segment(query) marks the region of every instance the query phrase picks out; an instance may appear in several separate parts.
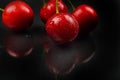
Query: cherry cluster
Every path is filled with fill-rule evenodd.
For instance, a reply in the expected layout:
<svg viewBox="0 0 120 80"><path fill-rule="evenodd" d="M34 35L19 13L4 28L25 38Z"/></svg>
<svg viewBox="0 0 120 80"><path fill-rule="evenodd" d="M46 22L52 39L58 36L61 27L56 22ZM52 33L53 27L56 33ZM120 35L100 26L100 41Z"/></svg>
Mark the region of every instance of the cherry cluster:
<svg viewBox="0 0 120 80"><path fill-rule="evenodd" d="M45 24L45 28L46 32L51 39L55 42L59 44L62 44L67 43L72 41L79 35L85 35L90 33L97 25L98 21L98 17L96 11L90 6L86 4L83 4L79 6L71 13L68 12L68 8L65 3L61 0L49 0L48 2L44 4L44 5L40 10L39 14L41 19L44 23ZM18 1L13 1L8 4L5 8L6 9L2 9L0 8L1 11L3 11L2 16L2 20L5 25L5 26L14 31L19 31L24 30L28 28L31 26L34 20L34 13L32 9L28 4L23 1L17 0Z"/></svg>

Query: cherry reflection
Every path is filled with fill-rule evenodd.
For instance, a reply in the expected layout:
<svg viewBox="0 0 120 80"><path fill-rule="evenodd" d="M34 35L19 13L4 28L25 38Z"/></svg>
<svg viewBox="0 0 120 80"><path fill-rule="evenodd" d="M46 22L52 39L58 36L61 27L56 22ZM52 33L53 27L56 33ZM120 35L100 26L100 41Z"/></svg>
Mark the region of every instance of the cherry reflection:
<svg viewBox="0 0 120 80"><path fill-rule="evenodd" d="M77 52L74 48L73 46L69 45L60 46L53 43L47 36L43 36L41 41L43 45L44 49L46 53L45 54L45 61L48 68L50 72L51 72L57 75L65 75L71 72L74 68L79 59Z"/></svg>
<svg viewBox="0 0 120 80"><path fill-rule="evenodd" d="M22 34L12 34L8 36L6 40L6 45L5 43L6 47L5 45L6 49L6 51L7 51L9 55L15 58L20 58L24 57L28 55L32 52L33 48L33 43L32 39L30 35Z"/></svg>
<svg viewBox="0 0 120 80"><path fill-rule="evenodd" d="M45 52L46 57L45 58L47 66L50 72L51 72L57 75L65 75L70 73L74 68L76 64L82 64L86 63L92 59L95 53L95 45L93 39L91 37L87 37L83 39L77 40L72 43L65 45L57 45L53 42L46 36L43 36L41 41L43 45L44 49L46 53Z"/></svg>
<svg viewBox="0 0 120 80"><path fill-rule="evenodd" d="M77 52L78 52L79 58L78 64L81 64L86 63L92 59L94 57L95 53L95 44L93 39L89 36L86 37L75 41L73 42L75 43L73 43L76 48Z"/></svg>
<svg viewBox="0 0 120 80"><path fill-rule="evenodd" d="M72 47L67 48L69 47L65 48L56 47L56 48L50 50L48 54L46 54L46 63L48 66L49 70L55 73L55 74L59 74L62 75L70 73L72 70L72 68L73 70L79 58L78 57L75 50L73 49L72 48Z"/></svg>

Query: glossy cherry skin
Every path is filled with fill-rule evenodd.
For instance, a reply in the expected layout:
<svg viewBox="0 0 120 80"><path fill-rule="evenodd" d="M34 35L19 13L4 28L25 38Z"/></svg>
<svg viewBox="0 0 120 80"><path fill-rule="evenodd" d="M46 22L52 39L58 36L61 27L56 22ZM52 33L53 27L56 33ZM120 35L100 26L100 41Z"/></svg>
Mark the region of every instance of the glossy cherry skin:
<svg viewBox="0 0 120 80"><path fill-rule="evenodd" d="M72 15L75 17L79 24L80 29L79 33L81 34L79 35L86 35L90 32L95 29L98 23L98 16L95 10L91 7L85 4L79 6L74 10L76 11L73 11Z"/></svg>
<svg viewBox="0 0 120 80"><path fill-rule="evenodd" d="M29 55L32 51L33 49L33 42L32 38L27 35L19 34L11 34L13 35L9 35L7 38L5 44L6 42L5 46L6 50L10 56L14 57L15 58L22 58Z"/></svg>
<svg viewBox="0 0 120 80"><path fill-rule="evenodd" d="M10 2L5 8L2 14L2 20L6 27L12 30L16 31L20 30L24 30L31 26L33 22L34 14L34 13L32 9L29 5L24 2L20 1L12 1L14 2Z"/></svg>
<svg viewBox="0 0 120 80"><path fill-rule="evenodd" d="M56 1L48 1L50 2L46 3L46 5L41 8L39 14L41 19L45 24L49 18L55 14L56 14ZM61 12L64 13L68 13L68 11L67 7L62 1L58 1L58 7L60 14Z"/></svg>
<svg viewBox="0 0 120 80"><path fill-rule="evenodd" d="M66 13L58 13L60 14L56 14L47 21L46 26L46 30L47 34L51 37L52 40L59 44L69 43L70 42L74 40L77 36L79 31L79 27L78 23L75 18L71 15Z"/></svg>

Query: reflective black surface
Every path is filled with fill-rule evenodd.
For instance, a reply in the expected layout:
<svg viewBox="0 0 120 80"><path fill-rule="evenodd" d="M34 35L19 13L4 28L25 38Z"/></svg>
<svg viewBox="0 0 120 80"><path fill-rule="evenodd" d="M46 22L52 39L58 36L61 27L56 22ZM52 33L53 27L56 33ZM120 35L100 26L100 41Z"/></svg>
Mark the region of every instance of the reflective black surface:
<svg viewBox="0 0 120 80"><path fill-rule="evenodd" d="M94 80L119 80L120 78L120 70L119 39L119 30L120 23L119 25L120 17L120 5L119 7L120 1L118 0L75 0L77 1L71 0L76 7L81 4L85 3L90 5L95 8L95 9L98 13L99 17L99 24L95 30L91 33L91 35L86 37L77 39L73 42L69 44L63 46L59 46L53 43L46 34L44 30L44 25L40 19L39 16L39 10L42 5L42 0L25 0L33 9L35 13L34 23L28 31L17 33L11 31L6 28L5 27L2 22L1 17L0 18L0 71L0 80L55 80L57 74L57 79L60 80L89 80L87 79ZM17 52L19 52L22 50L23 55L22 56L22 57L18 58L11 56L7 50L6 43L7 39L10 42L9 37L15 35L16 37L12 38L16 40L11 43L16 47L17 45L18 47ZM0 0L0 7L5 7L6 4L13 0ZM68 5L69 7L69 5L66 0L62 0ZM25 55L23 58L23 56L27 52L29 52L29 55ZM0 12L0 17L2 13L3 12ZM23 49L21 48L26 47ZM70 11L71 13L71 8ZM20 44L19 42L20 39Z"/></svg>

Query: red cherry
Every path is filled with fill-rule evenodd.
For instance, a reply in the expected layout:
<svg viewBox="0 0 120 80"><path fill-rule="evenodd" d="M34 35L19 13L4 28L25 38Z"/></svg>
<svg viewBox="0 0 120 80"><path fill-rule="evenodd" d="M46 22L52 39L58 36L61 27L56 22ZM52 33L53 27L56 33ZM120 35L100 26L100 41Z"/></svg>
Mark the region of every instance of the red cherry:
<svg viewBox="0 0 120 80"><path fill-rule="evenodd" d="M16 30L14 31L18 30L22 30L26 29L30 26L31 26L33 22L34 14L32 9L29 5L24 2L20 1L14 1L10 3L9 3L4 10L2 16L2 20L3 22L6 26L7 27L12 30Z"/></svg>
<svg viewBox="0 0 120 80"><path fill-rule="evenodd" d="M22 35L18 34L14 34L9 36L8 37L6 41L6 50L10 56L14 57L15 58L22 58L28 55L32 52L33 48L33 42L31 38L31 37L24 35L20 34Z"/></svg>
<svg viewBox="0 0 120 80"><path fill-rule="evenodd" d="M55 1L50 1L47 3L45 3L47 4L40 9L40 14L39 12L41 20L45 23L46 23L49 18L55 14L56 14L56 1L54 0ZM60 0L58 2L58 6L59 12L66 13L68 13L68 10L66 5Z"/></svg>
<svg viewBox="0 0 120 80"><path fill-rule="evenodd" d="M86 35L87 34L94 29L95 29L96 25L97 27L98 21L98 16L95 10L91 7L85 4L79 6L74 10L76 11L73 11L72 15L75 17L79 24L80 29L79 33L81 34L79 35Z"/></svg>
<svg viewBox="0 0 120 80"><path fill-rule="evenodd" d="M60 14L56 14L49 19L48 20L46 24L46 31L48 35L52 38L52 40L60 44L62 44L70 42L74 40L77 36L79 31L79 27L78 23L75 18L71 15L66 13L58 13Z"/></svg>

